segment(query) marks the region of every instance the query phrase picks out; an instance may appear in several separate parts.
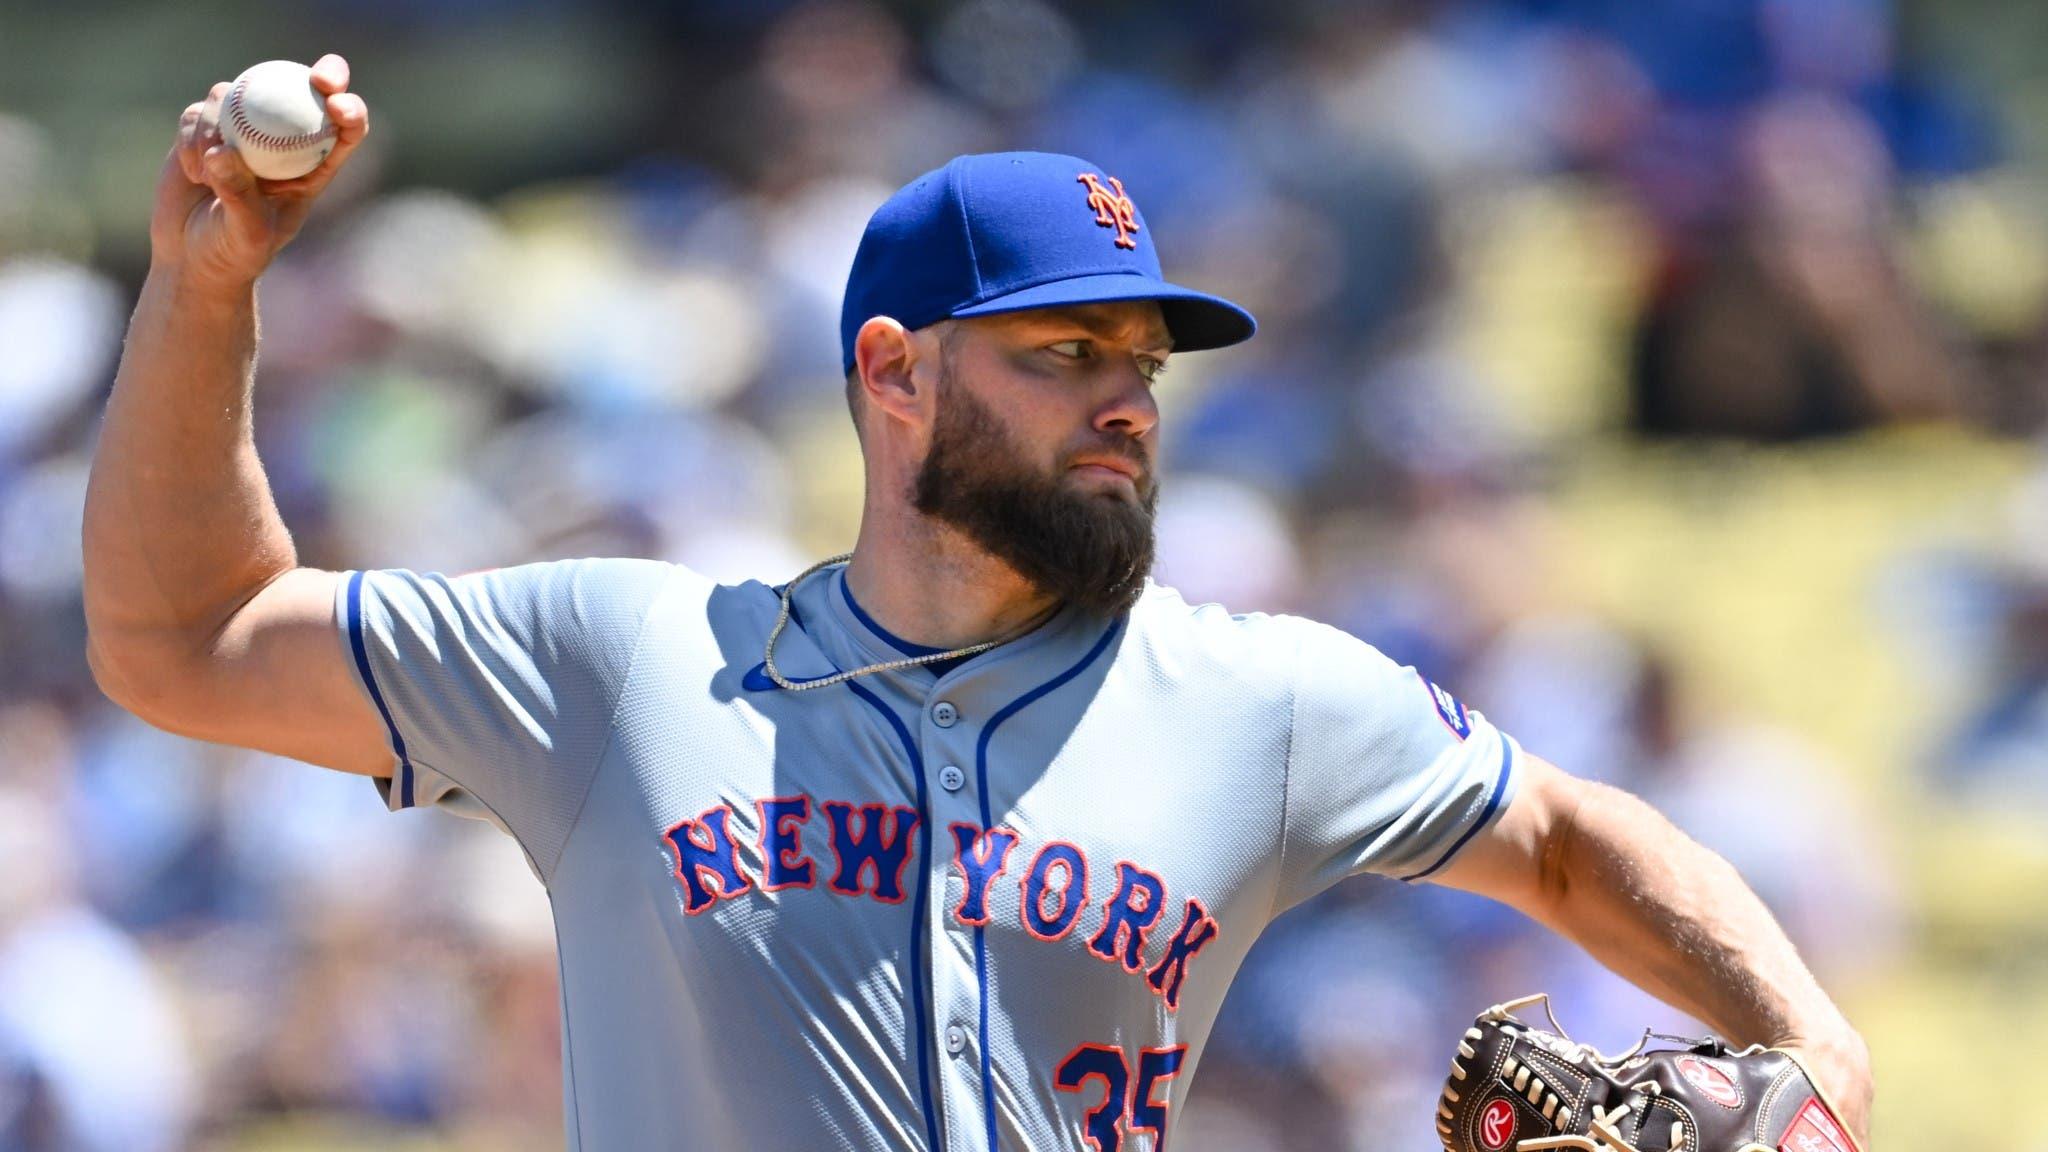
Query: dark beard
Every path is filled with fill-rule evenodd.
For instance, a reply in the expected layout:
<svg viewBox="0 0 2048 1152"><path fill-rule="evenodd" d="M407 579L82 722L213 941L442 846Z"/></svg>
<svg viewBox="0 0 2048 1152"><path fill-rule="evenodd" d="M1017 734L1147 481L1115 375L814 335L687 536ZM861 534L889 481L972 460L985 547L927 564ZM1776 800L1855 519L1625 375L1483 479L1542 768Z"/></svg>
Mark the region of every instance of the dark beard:
<svg viewBox="0 0 2048 1152"><path fill-rule="evenodd" d="M1111 495L1089 495L1063 488L1060 471L1048 476L1033 471L994 413L962 388L952 386L949 371L940 383L939 404L930 448L915 480L912 495L916 509L953 527L1040 591L1062 602L1103 614L1122 613L1137 601L1154 560L1153 514L1158 490L1145 466L1137 503ZM1098 450L1146 464L1135 444L1104 442Z"/></svg>

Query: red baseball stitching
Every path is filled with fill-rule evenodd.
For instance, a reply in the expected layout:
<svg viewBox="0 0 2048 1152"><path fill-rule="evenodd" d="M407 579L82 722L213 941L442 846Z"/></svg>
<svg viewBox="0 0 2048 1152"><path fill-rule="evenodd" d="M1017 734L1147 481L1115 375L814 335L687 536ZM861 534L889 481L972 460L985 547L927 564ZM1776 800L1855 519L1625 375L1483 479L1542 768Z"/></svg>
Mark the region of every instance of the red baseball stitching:
<svg viewBox="0 0 2048 1152"><path fill-rule="evenodd" d="M247 118L243 97L247 84L246 78L236 81L228 97L231 107L231 116L240 136L248 142L267 149L290 149L322 141L334 133L334 127L330 122L318 132L294 135L281 135L258 131Z"/></svg>

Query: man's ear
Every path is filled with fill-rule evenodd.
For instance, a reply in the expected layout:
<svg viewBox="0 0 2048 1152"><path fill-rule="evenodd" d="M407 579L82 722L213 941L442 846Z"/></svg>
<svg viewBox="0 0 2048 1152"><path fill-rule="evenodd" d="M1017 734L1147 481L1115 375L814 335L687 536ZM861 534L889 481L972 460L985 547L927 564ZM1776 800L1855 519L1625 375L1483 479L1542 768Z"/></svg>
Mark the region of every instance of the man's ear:
<svg viewBox="0 0 2048 1152"><path fill-rule="evenodd" d="M935 379L930 364L923 363L928 353L936 352L892 317L880 316L869 318L857 333L855 344L856 385L867 404L913 425L926 419L931 383Z"/></svg>

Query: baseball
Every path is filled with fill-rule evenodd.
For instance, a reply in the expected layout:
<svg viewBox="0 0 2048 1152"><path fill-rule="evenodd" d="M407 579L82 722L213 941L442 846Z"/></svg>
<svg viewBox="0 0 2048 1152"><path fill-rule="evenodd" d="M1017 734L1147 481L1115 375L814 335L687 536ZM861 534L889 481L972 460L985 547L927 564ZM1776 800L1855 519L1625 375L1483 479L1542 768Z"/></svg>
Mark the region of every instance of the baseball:
<svg viewBox="0 0 2048 1152"><path fill-rule="evenodd" d="M274 60L255 65L239 75L222 101L218 120L222 138L240 153L252 173L263 179L282 180L303 176L317 168L335 145L336 131L325 110L325 96L312 86L310 67L289 60Z"/></svg>

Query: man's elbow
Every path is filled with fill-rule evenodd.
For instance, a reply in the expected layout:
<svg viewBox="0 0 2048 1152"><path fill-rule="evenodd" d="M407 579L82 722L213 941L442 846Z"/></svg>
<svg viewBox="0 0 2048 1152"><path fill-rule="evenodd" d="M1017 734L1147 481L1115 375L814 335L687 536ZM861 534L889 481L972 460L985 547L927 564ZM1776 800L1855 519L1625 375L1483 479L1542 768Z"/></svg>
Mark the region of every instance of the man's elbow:
<svg viewBox="0 0 2048 1152"><path fill-rule="evenodd" d="M1528 796L1528 853L1534 862L1528 884L1529 912L1547 921L1553 911L1568 905L1580 882L1579 840L1586 823L1614 789L1562 771L1532 756L1524 786L1533 794Z"/></svg>
<svg viewBox="0 0 2048 1152"><path fill-rule="evenodd" d="M205 679L187 647L160 639L113 638L89 625L86 643L86 660L97 688L112 702L155 727L179 734L188 734L197 711L205 706L199 698Z"/></svg>
<svg viewBox="0 0 2048 1152"><path fill-rule="evenodd" d="M1536 873L1536 898L1539 906L1549 912L1566 906L1579 882L1583 864L1577 857L1586 820L1592 819L1599 808L1623 793L1602 784L1553 770L1542 775L1546 793L1544 808L1546 818L1540 831Z"/></svg>
<svg viewBox="0 0 2048 1152"><path fill-rule="evenodd" d="M1516 795L1502 814L1455 856L1433 881L1499 901L1545 923L1554 923L1555 914L1584 883L1574 872L1574 841L1579 835L1578 822L1595 786L1569 775L1537 756L1527 755Z"/></svg>
<svg viewBox="0 0 2048 1152"><path fill-rule="evenodd" d="M101 634L88 625L85 652L90 673L99 691L110 701L139 715L144 702L138 690L139 685L125 672L117 656L103 640Z"/></svg>

